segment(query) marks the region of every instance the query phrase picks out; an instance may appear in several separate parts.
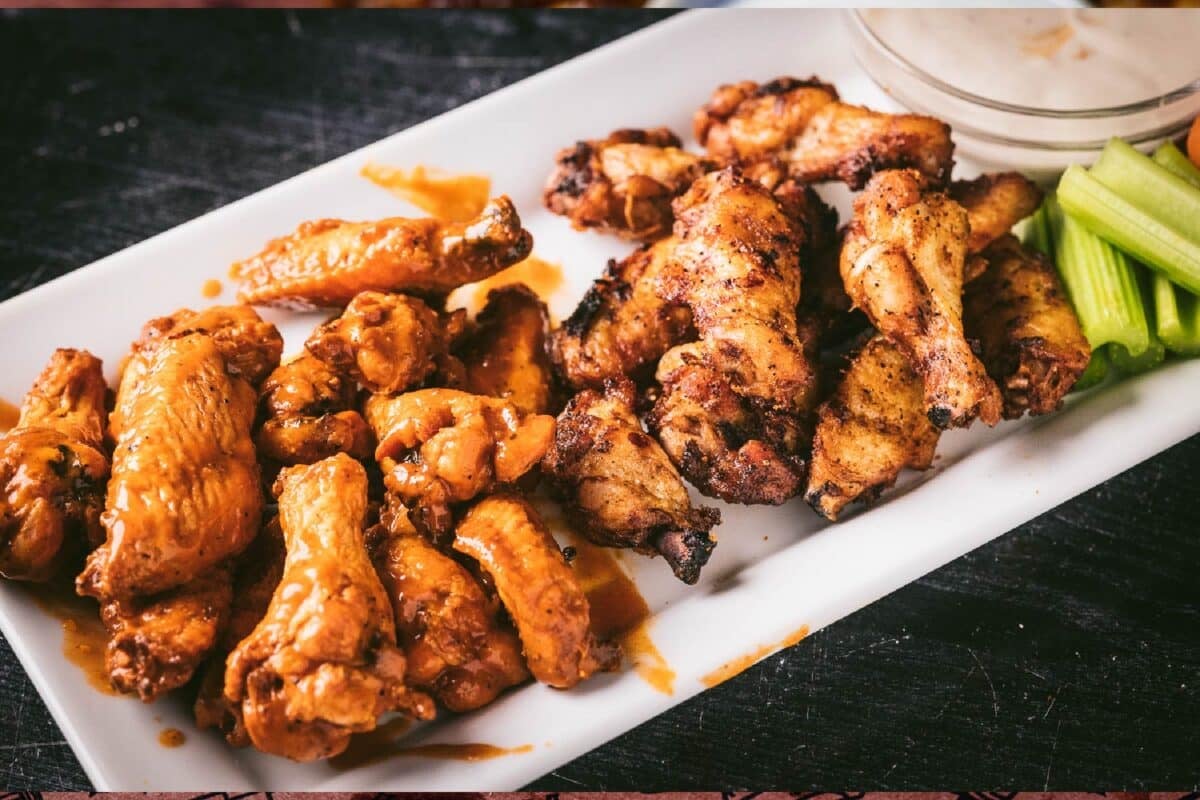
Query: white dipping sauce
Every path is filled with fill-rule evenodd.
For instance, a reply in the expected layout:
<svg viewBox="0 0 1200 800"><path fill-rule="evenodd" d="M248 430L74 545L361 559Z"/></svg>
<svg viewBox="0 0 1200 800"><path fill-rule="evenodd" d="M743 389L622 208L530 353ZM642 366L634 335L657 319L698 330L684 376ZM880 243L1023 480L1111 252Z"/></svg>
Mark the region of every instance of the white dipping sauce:
<svg viewBox="0 0 1200 800"><path fill-rule="evenodd" d="M886 46L919 69L960 90L996 101L1045 109L1066 110L1113 107L1148 100L1200 80L1200 9L1050 9L1044 10L877 9L860 12L868 27Z"/></svg>

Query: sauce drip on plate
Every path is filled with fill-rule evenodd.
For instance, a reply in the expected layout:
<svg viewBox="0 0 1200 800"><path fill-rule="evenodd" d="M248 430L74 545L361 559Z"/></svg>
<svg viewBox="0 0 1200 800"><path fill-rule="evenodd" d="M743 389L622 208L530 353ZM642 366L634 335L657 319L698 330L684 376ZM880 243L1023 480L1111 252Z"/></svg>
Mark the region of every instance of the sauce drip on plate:
<svg viewBox="0 0 1200 800"><path fill-rule="evenodd" d="M372 731L353 736L347 750L327 762L337 770L348 770L392 757L415 756L430 758L476 761L529 752L533 746L528 744L511 748L504 748L484 743L431 743L408 746L400 744L413 723L411 719L404 717L396 717L379 725Z"/></svg>
<svg viewBox="0 0 1200 800"><path fill-rule="evenodd" d="M158 740L160 745L167 748L177 748L186 743L186 737L183 732L175 728L165 728L158 734Z"/></svg>
<svg viewBox="0 0 1200 800"><path fill-rule="evenodd" d="M808 626L803 626L777 643L763 645L744 655L727 662L701 678L701 682L706 686L711 688L741 673L768 655L796 644L806 637L809 632Z"/></svg>
<svg viewBox="0 0 1200 800"><path fill-rule="evenodd" d="M91 687L104 694L118 695L111 685L104 661L108 636L99 617L99 611L94 600L76 595L71 583L64 581L42 584L28 584L23 586L42 610L60 621L63 633L62 650L64 657L81 670Z"/></svg>
<svg viewBox="0 0 1200 800"><path fill-rule="evenodd" d="M541 299L546 300L563 284L563 273L560 265L541 259L534 254L522 261L484 280L458 288L448 296L447 308L466 308L472 314L476 313L486 305L488 293L493 289L512 284L523 283Z"/></svg>
<svg viewBox="0 0 1200 800"><path fill-rule="evenodd" d="M360 174L378 186L440 219L458 222L470 221L480 213L489 199L490 180L487 176L468 174L455 174L419 165L408 171L390 166L368 162L362 167Z"/></svg>
<svg viewBox="0 0 1200 800"><path fill-rule="evenodd" d="M218 297L223 292L223 286L220 280L214 279L208 279L203 283L201 291L203 297L210 299Z"/></svg>

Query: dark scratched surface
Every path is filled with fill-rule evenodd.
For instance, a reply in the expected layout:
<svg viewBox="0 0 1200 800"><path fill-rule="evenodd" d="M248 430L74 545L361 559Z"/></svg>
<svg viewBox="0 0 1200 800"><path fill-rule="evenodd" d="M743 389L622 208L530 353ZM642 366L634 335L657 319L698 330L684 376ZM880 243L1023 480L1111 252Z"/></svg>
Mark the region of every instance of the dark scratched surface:
<svg viewBox="0 0 1200 800"><path fill-rule="evenodd" d="M542 790L776 788L1024 788L1195 789L1200 782L1200 515L1200 438L1193 438L882 600L723 684L537 780L529 788ZM511 15L468 13L4 13L0 18L0 300L224 204L620 36L657 18L649 13L550 13ZM0 787L12 789L88 789L88 781L6 643L0 647Z"/></svg>

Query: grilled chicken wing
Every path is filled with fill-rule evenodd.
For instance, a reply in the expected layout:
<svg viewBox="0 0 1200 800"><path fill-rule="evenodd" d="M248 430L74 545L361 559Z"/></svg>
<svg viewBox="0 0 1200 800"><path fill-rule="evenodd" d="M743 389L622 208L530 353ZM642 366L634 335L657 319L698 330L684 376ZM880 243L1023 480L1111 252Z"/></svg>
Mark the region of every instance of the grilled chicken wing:
<svg viewBox="0 0 1200 800"><path fill-rule="evenodd" d="M313 463L343 451L358 459L370 457L374 444L370 430L362 416L355 410L357 390L354 382L309 353L305 353L275 368L262 384L259 398L260 414L265 418L255 438L259 456L277 464L288 465Z"/></svg>
<svg viewBox="0 0 1200 800"><path fill-rule="evenodd" d="M1004 417L1018 418L1025 412L1044 414L1056 410L1088 364L1091 350L1053 266L1042 257L1024 248L1013 235L999 238L983 254L989 266L982 276L968 285L965 298L964 324L968 335L980 341L982 361L1000 387L1004 400Z"/></svg>
<svg viewBox="0 0 1200 800"><path fill-rule="evenodd" d="M409 522L403 508L392 508L382 515L385 521L374 533L374 565L391 599L399 641L407 658L407 683L432 695L451 711L462 712L479 708L491 702L504 690L529 679L516 632L499 619L499 605L467 569L424 539Z"/></svg>
<svg viewBox="0 0 1200 800"><path fill-rule="evenodd" d="M902 468L926 469L931 465L940 433L926 417L923 384L903 352L883 336L875 334L853 358L833 396L820 407L813 445L805 499L820 515L833 521L846 505L857 500L872 500L894 483Z"/></svg>
<svg viewBox="0 0 1200 800"><path fill-rule="evenodd" d="M662 447L644 431L635 413L636 389L630 381L613 381L603 394L588 389L575 396L558 418L554 443L543 460L542 469L563 499L575 527L599 545L633 548L644 553L661 553L679 580L694 585L716 544L709 531L720 522L720 511L706 507L693 507L684 483Z"/></svg>
<svg viewBox="0 0 1200 800"><path fill-rule="evenodd" d="M549 447L554 432L554 417L522 414L511 402L450 389L425 389L394 397L374 395L365 403L365 415L378 440L376 455L384 472L385 485L413 511L413 521L422 529L438 536L449 532L453 524L451 505L468 501L500 484L513 483L536 465Z"/></svg>
<svg viewBox="0 0 1200 800"><path fill-rule="evenodd" d="M967 246L970 254L980 253L992 242L1007 234L1018 222L1034 213L1041 204L1042 192L1038 187L1022 175L1014 172L984 174L973 180L953 182L950 187L950 196L967 210L970 230Z"/></svg>
<svg viewBox="0 0 1200 800"><path fill-rule="evenodd" d="M693 180L716 165L711 160L684 151L678 138L665 127L644 130L626 129L615 131L603 140L582 141L557 153L555 169L547 181L543 196L544 205L554 213L568 217L577 230L593 228L633 239L650 240L669 234L672 222L671 201L686 190Z"/></svg>
<svg viewBox="0 0 1200 800"><path fill-rule="evenodd" d="M287 550L283 576L264 618L228 658L225 680L225 699L240 708L247 735L257 749L301 761L333 756L345 750L352 733L373 730L381 713L399 710L421 719L434 716L433 700L405 686L405 655L398 649L388 596L374 571L364 541L368 478L362 466L343 453L315 464L288 468L277 483L280 519Z"/></svg>
<svg viewBox="0 0 1200 800"><path fill-rule="evenodd" d="M392 394L420 385L436 371L447 355L451 337L458 333L458 326L445 326L439 314L419 299L404 295L368 291L357 295L340 316L318 327L306 342L307 350L336 370L352 377L372 392Z"/></svg>
<svg viewBox="0 0 1200 800"><path fill-rule="evenodd" d="M234 265L234 272L243 282L238 296L241 302L299 308L346 305L362 291L410 291L445 294L461 285L478 281L526 258L532 249L532 236L523 229L513 203L504 195L490 201L478 218L464 223L451 223L429 218L417 219L391 218L367 223L328 219L303 223L294 233L271 241L260 254Z"/></svg>
<svg viewBox="0 0 1200 800"><path fill-rule="evenodd" d="M523 414L545 414L560 406L555 397L553 374L547 351L549 316L545 303L522 283L494 289L489 292L486 305L476 318L476 325L464 344L456 350L465 370L465 389L475 394L495 397L509 401Z"/></svg>
<svg viewBox="0 0 1200 800"><path fill-rule="evenodd" d="M758 161L782 151L807 128L816 112L839 99L836 89L813 76L806 80L782 77L764 84L748 81L719 86L706 105L696 112L693 123L696 138L713 157L727 163Z"/></svg>
<svg viewBox="0 0 1200 800"><path fill-rule="evenodd" d="M100 361L86 351L58 349L24 399L17 425L0 437L0 576L15 580L44 581L56 576L63 567L77 563L87 550L104 540L99 520L103 504L104 483L110 467L104 444L106 386Z"/></svg>
<svg viewBox="0 0 1200 800"><path fill-rule="evenodd" d="M815 406L815 372L811 363L813 355L798 328L796 311L800 298L800 262L801 234L770 193L759 184L729 169L702 177L676 204L675 246L671 257L676 269L663 281L666 300L690 307L699 340L673 348L660 360L656 374L663 391L648 420L680 472L703 492L730 502L779 504L801 489L804 441L802 418Z"/></svg>
<svg viewBox="0 0 1200 800"><path fill-rule="evenodd" d="M847 230L841 256L841 273L848 294L881 333L893 341L908 356L924 383L927 412L937 427L962 427L977 416L990 426L1000 419L1000 393L966 340L962 328L962 290L968 228L967 212L942 192L929 190L923 177L914 170L890 170L877 175L855 202L855 215Z"/></svg>
<svg viewBox="0 0 1200 800"><path fill-rule="evenodd" d="M501 494L484 498L472 508L457 527L453 548L478 562L481 569L486 572L518 630L530 672L539 681L557 688L571 688L597 671L617 668L621 660L619 647L597 642L590 629L590 609L585 595L552 536L531 506L518 496Z"/></svg>

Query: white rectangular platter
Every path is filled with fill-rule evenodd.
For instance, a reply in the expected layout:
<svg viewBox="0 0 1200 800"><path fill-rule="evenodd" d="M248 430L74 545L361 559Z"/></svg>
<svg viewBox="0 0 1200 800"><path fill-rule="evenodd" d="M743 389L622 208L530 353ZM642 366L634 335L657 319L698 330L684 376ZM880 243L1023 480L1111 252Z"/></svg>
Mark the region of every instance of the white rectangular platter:
<svg viewBox="0 0 1200 800"><path fill-rule="evenodd" d="M513 790L703 690L702 677L749 654L764 656L803 627L815 631L1200 430L1200 361L1182 362L1079 398L1057 416L946 435L934 470L909 477L878 506L827 527L798 499L783 508L725 508L719 546L700 586L689 589L675 581L661 560L622 557L655 615L649 634L677 675L672 695L655 690L632 670L601 676L568 693L530 684L471 716L447 717L411 733L412 742L483 742L502 747L532 746L526 752L478 762L393 758L348 771L229 749L216 735L195 732L187 708L167 701L152 706L98 694L61 655L61 630L17 588L0 586L0 625L98 790ZM111 374L144 320L182 307L202 305L201 284L301 220L317 217L375 218L413 211L357 176L367 159L400 166L422 164L491 175L494 191L511 194L535 237L538 256L562 264L567 280L550 301L561 319L608 259L629 249L609 237L578 233L540 208L540 189L557 148L622 127L665 125L689 132L691 115L718 83L814 73L836 84L843 97L884 109L894 106L854 64L840 14L820 11L690 12L650 28L146 241L0 305L0 337L6 342L0 396L17 400L55 346L88 347L103 358ZM318 318L274 313L294 351ZM185 746L164 750L156 740L165 725L188 732ZM831 193L845 211L845 193Z"/></svg>

